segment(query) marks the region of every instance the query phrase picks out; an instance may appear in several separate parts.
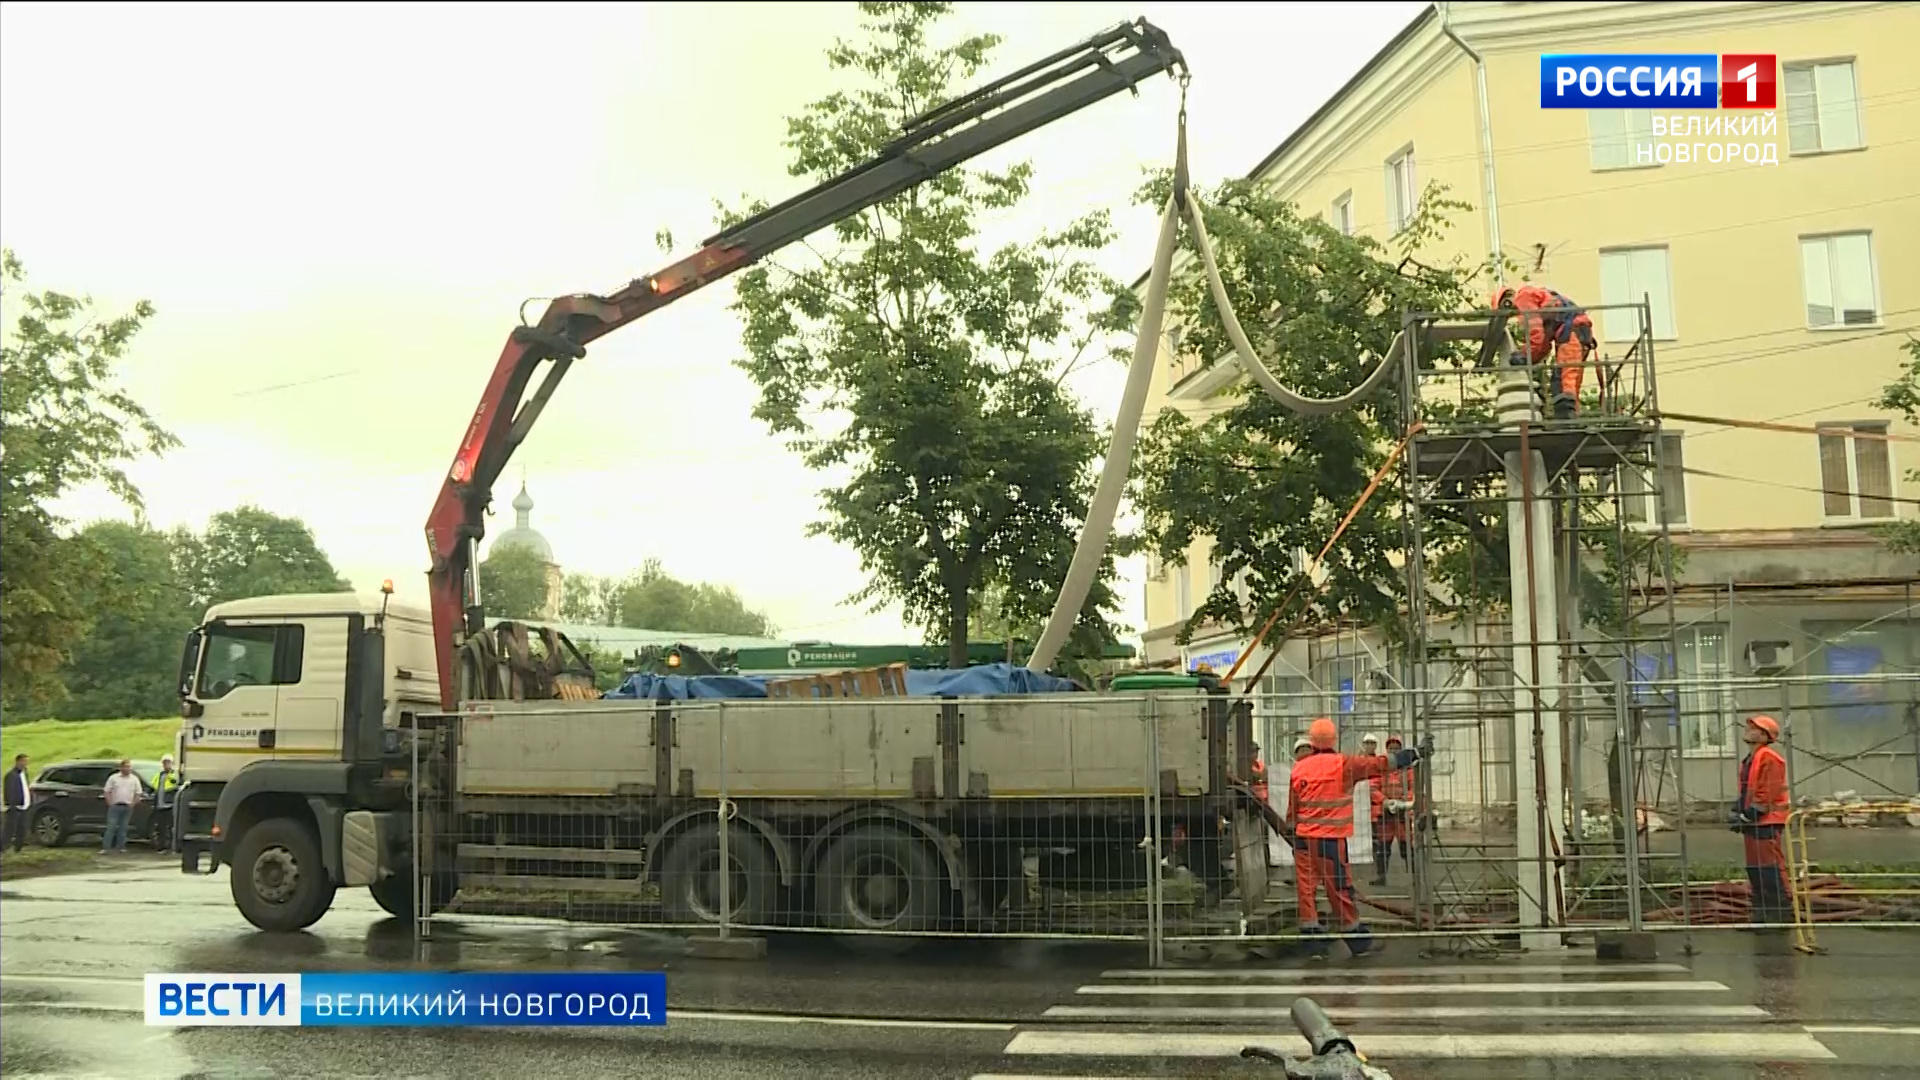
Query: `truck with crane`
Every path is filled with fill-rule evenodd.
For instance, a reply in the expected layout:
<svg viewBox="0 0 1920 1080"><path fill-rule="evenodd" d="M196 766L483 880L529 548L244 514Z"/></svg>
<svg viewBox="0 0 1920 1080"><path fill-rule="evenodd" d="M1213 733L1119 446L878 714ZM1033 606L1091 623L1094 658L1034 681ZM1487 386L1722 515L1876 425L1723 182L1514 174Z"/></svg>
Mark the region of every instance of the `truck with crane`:
<svg viewBox="0 0 1920 1080"><path fill-rule="evenodd" d="M803 923L909 932L991 923L1020 906L1023 875L1137 892L1159 852L1142 840L1184 833L1192 864L1214 898L1226 893L1227 846L1263 847L1258 811L1244 806L1250 722L1215 686L1163 676L1101 694L1022 668L903 673L887 697L776 698L746 679L656 678L641 695L598 695L587 660L556 631L513 622L485 625L476 570L491 488L565 376L593 341L820 230L996 147L1158 75L1184 71L1184 60L1162 31L1141 19L1106 31L914 119L878 157L720 232L690 256L606 296L566 295L508 336L427 521L430 608L393 603L392 592L265 597L215 605L188 638L180 666L182 790L176 835L186 873L228 868L234 904L254 926L284 932L313 924L342 887L367 887L385 910L405 918L444 909L462 890L657 898L662 922ZM1235 859L1244 904L1264 896L1265 858ZM886 884L889 901L866 903Z"/></svg>

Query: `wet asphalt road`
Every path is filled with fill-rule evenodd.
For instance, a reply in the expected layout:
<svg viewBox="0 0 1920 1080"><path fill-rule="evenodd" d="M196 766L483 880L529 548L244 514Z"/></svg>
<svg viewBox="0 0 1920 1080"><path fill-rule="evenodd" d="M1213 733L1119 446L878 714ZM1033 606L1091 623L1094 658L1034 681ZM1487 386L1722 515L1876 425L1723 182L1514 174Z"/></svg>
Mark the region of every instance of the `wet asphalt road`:
<svg viewBox="0 0 1920 1080"><path fill-rule="evenodd" d="M1823 930L1828 956L1794 956L1779 937L1713 931L1693 935L1700 956L1682 956L1680 939L1663 935L1657 966L1598 966L1590 950L1479 965L1464 958L1422 960L1413 942L1394 942L1382 956L1299 969L1263 962L1213 965L1179 974L1142 973L1143 947L946 941L899 956L862 954L808 935L775 939L765 962L692 961L673 935L481 919L444 925L417 962L408 927L389 919L360 891L343 891L333 911L308 934L255 933L230 906L224 875L195 879L136 855L122 872L8 882L0 895L0 1073L13 1077L343 1077L364 1076L715 1077L1278 1076L1281 1070L1237 1056L1250 1043L1298 1054L1304 1047L1284 1017L1294 992L1312 992L1396 1080L1483 1077L1912 1077L1920 1057L1920 932ZM142 1023L140 977L147 972L367 970L416 966L438 969L636 969L668 972L670 1027L613 1031L156 1029ZM1632 1060L1632 1038L1649 1039L1664 1060Z"/></svg>

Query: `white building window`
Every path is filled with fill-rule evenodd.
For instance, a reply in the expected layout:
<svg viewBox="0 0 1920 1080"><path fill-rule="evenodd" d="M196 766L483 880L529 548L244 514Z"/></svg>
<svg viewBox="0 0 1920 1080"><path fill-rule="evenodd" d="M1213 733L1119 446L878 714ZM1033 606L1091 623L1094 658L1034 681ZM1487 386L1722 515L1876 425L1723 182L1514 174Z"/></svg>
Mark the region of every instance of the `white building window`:
<svg viewBox="0 0 1920 1080"><path fill-rule="evenodd" d="M1806 154L1858 149L1864 145L1854 66L1851 60L1786 65L1783 70L1790 154Z"/></svg>
<svg viewBox="0 0 1920 1080"><path fill-rule="evenodd" d="M1657 464L1659 502L1668 528L1684 526L1688 523L1686 480L1684 465L1682 432L1662 432ZM1659 525L1660 521L1649 516L1654 509L1653 492L1649 492L1647 482L1650 471L1623 465L1622 470L1622 519L1632 525Z"/></svg>
<svg viewBox="0 0 1920 1080"><path fill-rule="evenodd" d="M1697 624L1677 631L1679 698L1685 751L1692 756L1730 756L1738 753L1737 728L1734 722L1734 696L1728 682L1730 675L1725 626L1720 624Z"/></svg>
<svg viewBox="0 0 1920 1080"><path fill-rule="evenodd" d="M1352 192L1347 192L1336 199L1332 205L1330 222L1342 235L1353 236L1353 223Z"/></svg>
<svg viewBox="0 0 1920 1080"><path fill-rule="evenodd" d="M1588 111L1590 139L1590 158L1592 170L1599 171L1658 166L1656 162L1640 159L1638 148L1642 146L1652 147L1652 110L1601 110Z"/></svg>
<svg viewBox="0 0 1920 1080"><path fill-rule="evenodd" d="M1416 184L1414 154L1412 147L1407 147L1386 162L1386 176L1388 219L1391 232L1398 233L1412 221L1418 202L1418 189Z"/></svg>
<svg viewBox="0 0 1920 1080"><path fill-rule="evenodd" d="M1600 254L1602 303L1608 305L1650 303L1653 336L1658 340L1674 340L1677 336L1673 308L1669 249L1664 246L1603 250ZM1638 313L1630 308L1602 311L1602 336L1609 342L1631 342L1637 338L1640 330Z"/></svg>
<svg viewBox="0 0 1920 1080"><path fill-rule="evenodd" d="M1878 521L1894 517L1892 482L1893 471L1888 440L1889 425L1885 422L1863 422L1850 424L1819 424L1819 448L1825 518L1837 521Z"/></svg>
<svg viewBox="0 0 1920 1080"><path fill-rule="evenodd" d="M1170 570L1174 577L1175 591L1175 610L1173 622L1185 621L1191 616L1193 609L1190 568L1185 562L1171 567Z"/></svg>
<svg viewBox="0 0 1920 1080"><path fill-rule="evenodd" d="M1804 237L1800 240L1808 327L1818 329L1872 325L1878 323L1877 283L1873 265L1870 236L1867 232Z"/></svg>

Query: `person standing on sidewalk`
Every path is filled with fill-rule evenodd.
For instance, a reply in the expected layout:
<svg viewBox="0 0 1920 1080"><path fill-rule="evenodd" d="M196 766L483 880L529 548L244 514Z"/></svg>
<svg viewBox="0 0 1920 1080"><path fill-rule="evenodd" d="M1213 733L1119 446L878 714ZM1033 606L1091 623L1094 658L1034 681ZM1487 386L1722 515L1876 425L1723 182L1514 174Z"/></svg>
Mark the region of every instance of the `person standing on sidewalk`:
<svg viewBox="0 0 1920 1080"><path fill-rule="evenodd" d="M1753 749L1740 765L1738 801L1730 814L1730 825L1743 836L1746 871L1751 886L1750 919L1755 926L1793 921L1781 836L1791 807L1784 757L1772 746L1780 736L1779 724L1769 716L1754 716L1745 721L1742 738Z"/></svg>
<svg viewBox="0 0 1920 1080"><path fill-rule="evenodd" d="M161 769L154 781L154 794L155 812L153 835L156 852L166 852L172 849L172 829L175 798L180 782L179 774L175 769L173 759L168 755L161 758Z"/></svg>
<svg viewBox="0 0 1920 1080"><path fill-rule="evenodd" d="M23 850L28 829L32 798L28 769L29 759L27 754L17 754L13 762L13 768L4 775L4 788L5 848L13 853Z"/></svg>
<svg viewBox="0 0 1920 1080"><path fill-rule="evenodd" d="M107 813L106 827L103 835L102 852L125 853L128 828L133 809L144 795L140 778L133 773L130 759L121 759L117 772L109 776L104 785L104 795Z"/></svg>
<svg viewBox="0 0 1920 1080"><path fill-rule="evenodd" d="M1331 911L1350 951L1357 957L1373 947L1369 929L1358 915L1346 846L1353 833L1354 789L1361 780L1381 777L1394 768L1410 768L1432 752L1430 734L1418 750L1403 750L1394 755L1341 754L1336 750L1337 730L1333 722L1325 717L1314 720L1309 728L1310 754L1294 766L1290 780L1290 805L1297 808L1294 814L1297 900L1301 934L1308 940L1309 957L1324 960L1331 952L1325 940L1313 940L1325 935L1317 910L1317 892L1324 881Z"/></svg>

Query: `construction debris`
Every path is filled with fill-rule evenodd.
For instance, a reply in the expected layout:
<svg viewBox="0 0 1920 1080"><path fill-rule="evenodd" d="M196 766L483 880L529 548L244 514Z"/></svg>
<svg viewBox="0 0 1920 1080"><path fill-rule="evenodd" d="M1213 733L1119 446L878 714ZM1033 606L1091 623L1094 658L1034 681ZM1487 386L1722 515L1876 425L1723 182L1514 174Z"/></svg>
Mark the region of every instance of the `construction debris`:
<svg viewBox="0 0 1920 1080"><path fill-rule="evenodd" d="M1861 797L1856 790L1844 790L1825 797L1804 796L1797 802L1800 808L1808 812L1806 819L1810 827L1907 827L1920 828L1920 796L1909 797L1904 803L1896 801L1873 801Z"/></svg>

